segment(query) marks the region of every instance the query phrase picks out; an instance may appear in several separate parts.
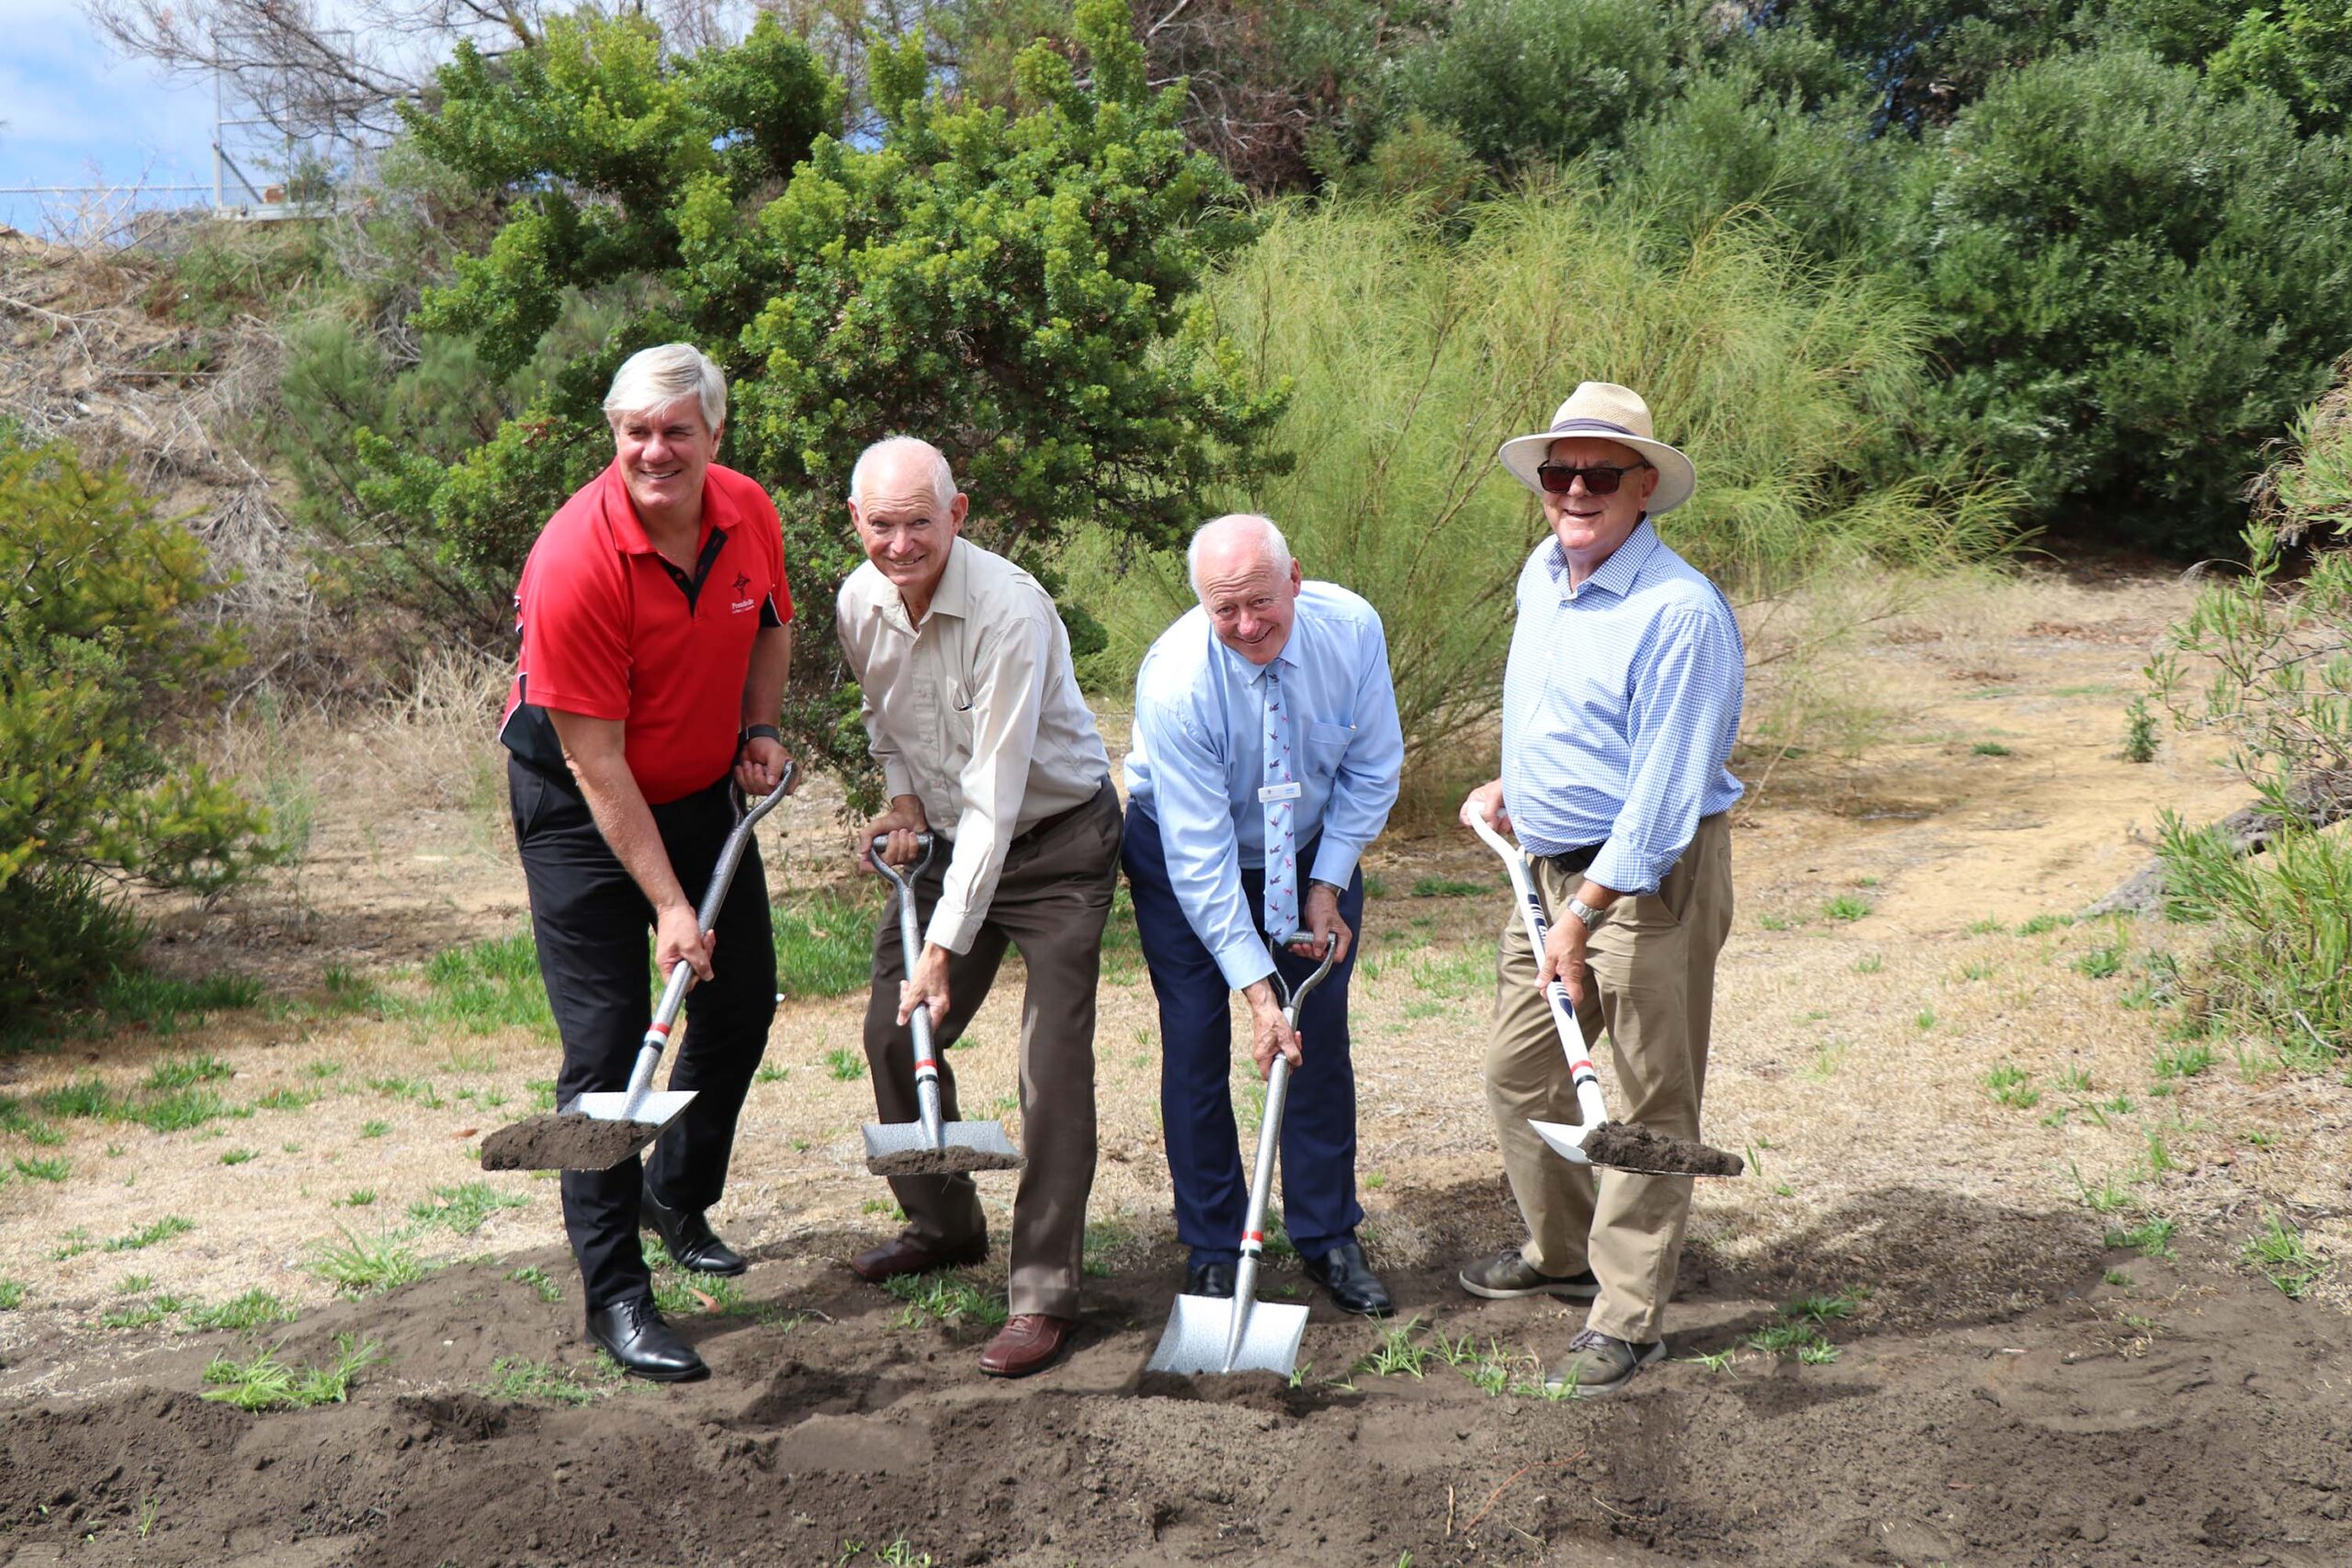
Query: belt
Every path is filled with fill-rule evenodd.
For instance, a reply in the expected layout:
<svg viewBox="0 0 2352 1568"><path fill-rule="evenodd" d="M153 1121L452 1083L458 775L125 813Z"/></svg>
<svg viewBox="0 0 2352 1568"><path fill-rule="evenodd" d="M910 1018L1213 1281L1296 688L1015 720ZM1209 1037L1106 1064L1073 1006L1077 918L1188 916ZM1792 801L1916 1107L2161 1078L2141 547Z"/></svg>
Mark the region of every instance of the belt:
<svg viewBox="0 0 2352 1568"><path fill-rule="evenodd" d="M1018 848L1041 839L1062 826L1099 807L1105 796L1114 794L1111 779L1105 774L1093 795L1080 804L1039 820L1017 834L1010 842L1008 849ZM944 849L951 852L954 841L951 836L934 831L934 838Z"/></svg>
<svg viewBox="0 0 2352 1568"><path fill-rule="evenodd" d="M1556 853L1540 857L1551 865L1563 876L1573 876L1584 873L1597 857L1606 841L1573 848Z"/></svg>

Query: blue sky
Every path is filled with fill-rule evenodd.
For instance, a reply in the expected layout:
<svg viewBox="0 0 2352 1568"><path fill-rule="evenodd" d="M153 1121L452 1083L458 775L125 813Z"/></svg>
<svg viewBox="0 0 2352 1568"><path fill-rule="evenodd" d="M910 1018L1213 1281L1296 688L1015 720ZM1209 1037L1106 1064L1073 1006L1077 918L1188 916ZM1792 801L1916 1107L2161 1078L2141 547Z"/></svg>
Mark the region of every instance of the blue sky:
<svg viewBox="0 0 2352 1568"><path fill-rule="evenodd" d="M143 62L127 62L113 55L72 0L0 0L0 186L132 182L209 183L212 98L209 82L171 80ZM38 229L42 210L38 197L0 196L0 223Z"/></svg>

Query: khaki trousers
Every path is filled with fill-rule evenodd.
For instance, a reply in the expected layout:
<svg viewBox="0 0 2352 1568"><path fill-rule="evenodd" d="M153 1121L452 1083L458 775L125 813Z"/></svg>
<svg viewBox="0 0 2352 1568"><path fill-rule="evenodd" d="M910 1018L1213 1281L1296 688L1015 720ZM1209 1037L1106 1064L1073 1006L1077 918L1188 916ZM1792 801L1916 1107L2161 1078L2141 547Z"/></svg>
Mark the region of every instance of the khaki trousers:
<svg viewBox="0 0 2352 1568"><path fill-rule="evenodd" d="M1565 1055L1546 1001L1534 984L1538 965L1514 906L1498 943L1498 990L1485 1075L1507 1175L1530 1234L1521 1254L1532 1267L1551 1277L1592 1270L1601 1287L1587 1323L1594 1330L1637 1344L1660 1339L1666 1304L1672 1295L1692 1190L1692 1178L1639 1175L1569 1163L1552 1152L1527 1122L1531 1118L1572 1124L1580 1121ZM1727 817L1720 813L1701 820L1693 840L1654 894L1620 899L1589 939L1587 1004L1577 1014L1588 1049L1596 1051L1603 1029L1610 1035L1614 1077L1603 1081L1612 1117L1683 1139L1698 1139L1717 956L1731 924L1734 904ZM1555 918L1585 878L1563 875L1540 859L1533 865L1547 918Z"/></svg>
<svg viewBox="0 0 2352 1568"><path fill-rule="evenodd" d="M1019 1098L1024 1167L1017 1190L1012 1228L1009 1311L1073 1318L1078 1314L1085 1217L1097 1156L1093 1042L1102 939L1118 874L1122 823L1117 796L1107 784L1092 803L1034 837L1014 841L983 923L969 951L950 957L948 1013L935 1031L944 1119L962 1120L948 1052L987 998L1008 944L1019 949L1027 969L1020 1039ZM875 935L872 989L863 1034L880 1119L886 1122L917 1120L911 1032L895 1018L905 969L894 894ZM904 1235L927 1249L953 1248L986 1236L986 1223L971 1176L891 1178L888 1185L909 1219ZM941 894L947 856L944 840L915 886L919 930Z"/></svg>

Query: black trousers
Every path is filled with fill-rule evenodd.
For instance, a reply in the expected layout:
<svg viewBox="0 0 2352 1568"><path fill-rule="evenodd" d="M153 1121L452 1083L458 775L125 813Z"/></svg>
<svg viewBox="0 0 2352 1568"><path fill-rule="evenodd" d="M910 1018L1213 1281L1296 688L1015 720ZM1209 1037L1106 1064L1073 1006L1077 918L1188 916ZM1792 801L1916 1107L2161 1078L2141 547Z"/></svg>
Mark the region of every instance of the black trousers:
<svg viewBox="0 0 2352 1568"><path fill-rule="evenodd" d="M649 1162L634 1156L605 1171L563 1171L560 1184L565 1223L591 1310L650 1292L650 1276L639 1242L641 1183L675 1209L700 1211L721 1197L739 1111L764 1050L775 1010L776 966L763 863L755 848L740 863L715 927L714 977L690 990L685 1010L690 1025L669 1046L669 1089L697 1091L695 1100L653 1146ZM510 759L514 824L528 889L538 963L564 1047L556 1094L560 1107L583 1091L626 1089L652 1011L649 943L654 910L605 840L577 787ZM730 779L704 790L650 809L674 873L698 907L736 816Z"/></svg>

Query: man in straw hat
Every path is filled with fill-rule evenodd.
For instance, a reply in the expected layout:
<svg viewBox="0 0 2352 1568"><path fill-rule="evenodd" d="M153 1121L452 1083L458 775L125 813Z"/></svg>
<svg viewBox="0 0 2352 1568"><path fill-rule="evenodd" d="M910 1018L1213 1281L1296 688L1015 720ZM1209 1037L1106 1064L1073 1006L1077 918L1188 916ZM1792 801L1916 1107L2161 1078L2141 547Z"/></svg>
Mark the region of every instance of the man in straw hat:
<svg viewBox="0 0 2352 1568"><path fill-rule="evenodd" d="M1540 497L1552 533L1527 559L1516 584L1517 620L1505 676L1500 778L1470 793L1461 817L1487 816L1535 856L1535 881L1552 924L1544 953L1532 952L1516 908L1506 919L1499 946L1498 1004L1485 1068L1508 1178L1530 1234L1524 1244L1462 1269L1463 1288L1487 1299L1549 1295L1593 1303L1555 1381L1582 1395L1614 1392L1663 1353L1662 1320L1673 1291L1692 1179L1600 1170L1554 1158L1528 1121L1577 1122L1577 1100L1544 992L1555 975L1566 984L1589 1047L1611 1034L1621 1119L1685 1140L1698 1138L1716 960L1734 912L1726 811L1744 792L1726 766L1743 705L1743 643L1731 608L1718 589L1659 539L1651 520L1690 499L1696 470L1681 451L1653 437L1648 406L1626 387L1587 381L1561 405L1549 429L1505 442L1498 461Z"/></svg>

